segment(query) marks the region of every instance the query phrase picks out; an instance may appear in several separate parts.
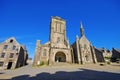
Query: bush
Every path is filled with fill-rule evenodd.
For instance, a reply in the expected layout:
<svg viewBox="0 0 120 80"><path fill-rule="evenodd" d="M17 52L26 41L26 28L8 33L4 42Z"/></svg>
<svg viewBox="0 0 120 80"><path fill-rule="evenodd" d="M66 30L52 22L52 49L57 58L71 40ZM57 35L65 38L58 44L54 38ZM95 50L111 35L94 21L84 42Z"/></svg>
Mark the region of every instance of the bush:
<svg viewBox="0 0 120 80"><path fill-rule="evenodd" d="M112 58L110 57L103 57L106 59L110 60Z"/></svg>

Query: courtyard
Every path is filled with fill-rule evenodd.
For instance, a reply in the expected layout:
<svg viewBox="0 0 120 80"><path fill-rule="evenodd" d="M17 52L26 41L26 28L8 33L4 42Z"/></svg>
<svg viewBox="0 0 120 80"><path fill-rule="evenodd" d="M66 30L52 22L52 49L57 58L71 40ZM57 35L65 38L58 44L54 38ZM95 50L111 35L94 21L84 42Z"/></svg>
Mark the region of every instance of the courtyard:
<svg viewBox="0 0 120 80"><path fill-rule="evenodd" d="M30 65L25 66L17 69L11 70L0 70L0 80L120 80L120 64L112 63L113 64L107 65L108 64L101 66L99 65L101 64L86 64L84 65L72 64L63 65L49 66L33 67Z"/></svg>

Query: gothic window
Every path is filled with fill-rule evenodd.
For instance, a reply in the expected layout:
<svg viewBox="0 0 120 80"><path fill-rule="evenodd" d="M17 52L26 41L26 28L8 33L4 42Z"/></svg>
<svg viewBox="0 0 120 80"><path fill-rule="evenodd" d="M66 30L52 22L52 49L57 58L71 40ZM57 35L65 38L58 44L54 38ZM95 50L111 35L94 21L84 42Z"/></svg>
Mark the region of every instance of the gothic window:
<svg viewBox="0 0 120 80"><path fill-rule="evenodd" d="M4 49L7 49L8 47L8 45L6 45L5 44Z"/></svg>
<svg viewBox="0 0 120 80"><path fill-rule="evenodd" d="M87 45L85 43L84 45L84 49L87 49Z"/></svg>
<svg viewBox="0 0 120 80"><path fill-rule="evenodd" d="M48 50L44 49L43 54L43 56L46 56L47 51Z"/></svg>
<svg viewBox="0 0 120 80"><path fill-rule="evenodd" d="M14 53L10 53L10 54L9 58L13 58L14 57Z"/></svg>
<svg viewBox="0 0 120 80"><path fill-rule="evenodd" d="M58 24L57 22L56 31L57 33L58 31Z"/></svg>
<svg viewBox="0 0 120 80"><path fill-rule="evenodd" d="M60 24L59 22L57 28L58 26L58 32L60 32Z"/></svg>
<svg viewBox="0 0 120 80"><path fill-rule="evenodd" d="M63 25L62 22L60 28L61 26L61 32L63 32Z"/></svg>
<svg viewBox="0 0 120 80"><path fill-rule="evenodd" d="M0 62L0 67L3 66L4 62Z"/></svg>
<svg viewBox="0 0 120 80"><path fill-rule="evenodd" d="M60 37L57 38L57 43L61 42L60 41Z"/></svg>
<svg viewBox="0 0 120 80"><path fill-rule="evenodd" d="M13 46L12 50L15 50L16 48L16 46Z"/></svg>
<svg viewBox="0 0 120 80"><path fill-rule="evenodd" d="M61 23L60 25L60 33L61 31Z"/></svg>
<svg viewBox="0 0 120 80"><path fill-rule="evenodd" d="M55 31L57 31L57 21L55 24Z"/></svg>
<svg viewBox="0 0 120 80"><path fill-rule="evenodd" d="M3 58L5 57L5 53L2 53L0 57Z"/></svg>

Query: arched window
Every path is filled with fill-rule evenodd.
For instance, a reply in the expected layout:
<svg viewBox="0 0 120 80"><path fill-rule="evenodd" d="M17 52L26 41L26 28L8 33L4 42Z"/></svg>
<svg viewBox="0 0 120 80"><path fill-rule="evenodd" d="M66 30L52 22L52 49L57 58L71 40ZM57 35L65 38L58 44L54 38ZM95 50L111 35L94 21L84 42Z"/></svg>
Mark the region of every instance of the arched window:
<svg viewBox="0 0 120 80"><path fill-rule="evenodd" d="M85 43L84 45L84 49L87 49L87 45Z"/></svg>
<svg viewBox="0 0 120 80"><path fill-rule="evenodd" d="M47 51L48 50L44 49L43 54L43 56L46 56Z"/></svg>

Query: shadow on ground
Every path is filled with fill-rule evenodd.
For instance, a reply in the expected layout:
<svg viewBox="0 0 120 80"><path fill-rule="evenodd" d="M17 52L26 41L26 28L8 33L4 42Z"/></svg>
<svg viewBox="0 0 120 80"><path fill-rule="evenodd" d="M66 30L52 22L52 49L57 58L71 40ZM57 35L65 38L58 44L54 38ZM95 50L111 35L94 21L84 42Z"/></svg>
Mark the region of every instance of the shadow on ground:
<svg viewBox="0 0 120 80"><path fill-rule="evenodd" d="M120 64L112 64L112 66L119 66L120 68Z"/></svg>
<svg viewBox="0 0 120 80"><path fill-rule="evenodd" d="M112 73L101 71L97 71L85 69L80 69L80 71L71 72L59 71L54 74L46 73L45 72L38 74L35 76L34 77L30 77L30 75L25 75L13 77L12 80L120 80L120 74L118 73Z"/></svg>

